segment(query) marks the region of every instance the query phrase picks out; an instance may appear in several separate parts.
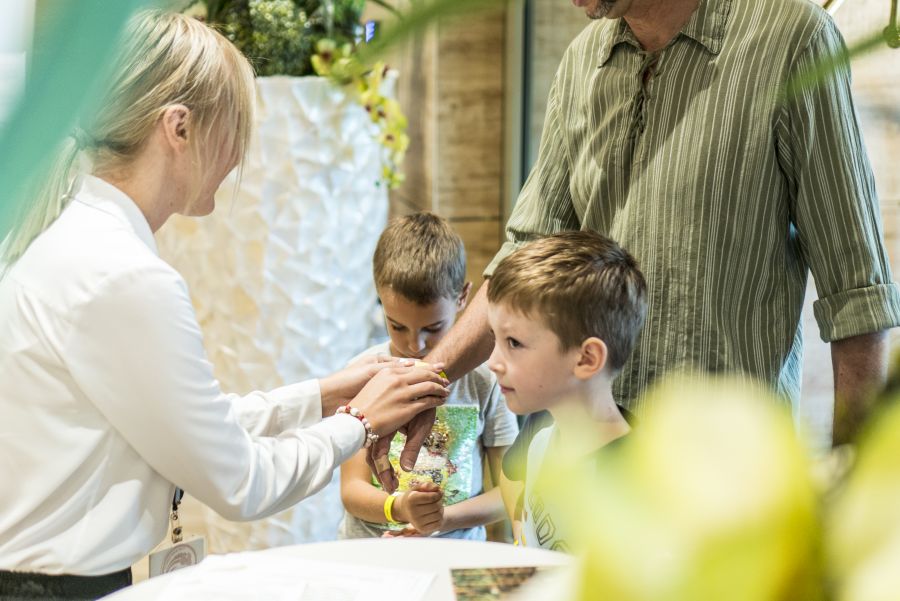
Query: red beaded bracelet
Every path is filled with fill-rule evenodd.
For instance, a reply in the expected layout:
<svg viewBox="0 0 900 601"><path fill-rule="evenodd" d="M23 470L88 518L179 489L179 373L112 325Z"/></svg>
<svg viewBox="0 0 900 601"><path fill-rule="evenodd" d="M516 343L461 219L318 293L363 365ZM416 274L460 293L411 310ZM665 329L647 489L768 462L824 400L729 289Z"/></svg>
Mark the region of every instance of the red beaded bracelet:
<svg viewBox="0 0 900 601"><path fill-rule="evenodd" d="M346 405L338 407L336 414L346 414L358 419L363 425L366 431L366 440L363 448L369 448L379 439L379 435L375 433L370 423L362 411L355 407Z"/></svg>

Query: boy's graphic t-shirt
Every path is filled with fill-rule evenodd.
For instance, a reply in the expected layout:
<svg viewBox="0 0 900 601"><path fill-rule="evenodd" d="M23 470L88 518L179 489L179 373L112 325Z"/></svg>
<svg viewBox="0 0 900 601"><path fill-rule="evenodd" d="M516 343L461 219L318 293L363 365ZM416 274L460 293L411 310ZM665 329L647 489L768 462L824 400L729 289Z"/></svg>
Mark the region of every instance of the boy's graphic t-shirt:
<svg viewBox="0 0 900 601"><path fill-rule="evenodd" d="M445 404L437 409L436 421L431 433L420 451L415 470L406 473L399 467L399 457L405 442L405 435L397 434L391 443L390 458L399 479L399 491L407 491L415 482L432 482L438 485L444 493L444 505L451 505L480 494L483 490L483 472L484 448L512 445L518 432L517 418L507 407L495 377L483 364L452 384ZM379 537L388 529L401 530L405 525L377 524L361 520L346 512L339 533L341 538ZM439 534L443 537L482 540L486 538L485 528L480 526ZM360 356L381 353L390 354L389 342L371 348ZM380 487L373 475L371 484Z"/></svg>
<svg viewBox="0 0 900 601"><path fill-rule="evenodd" d="M536 485L544 463L548 448L557 430L555 423L541 429L535 433L528 448L524 491L522 501L522 531L520 545L568 553L571 551L565 530L562 526L559 513L547 503ZM597 451L591 458L598 462L603 461L605 456L613 452L628 436L614 440ZM629 424L634 424L632 415L620 408Z"/></svg>
<svg viewBox="0 0 900 601"><path fill-rule="evenodd" d="M529 447L523 504L521 544L525 546L534 547L568 553L570 548L563 534L558 520L554 516L558 514L549 509L535 484L538 479L552 434L556 429L554 425L540 430L534 436Z"/></svg>

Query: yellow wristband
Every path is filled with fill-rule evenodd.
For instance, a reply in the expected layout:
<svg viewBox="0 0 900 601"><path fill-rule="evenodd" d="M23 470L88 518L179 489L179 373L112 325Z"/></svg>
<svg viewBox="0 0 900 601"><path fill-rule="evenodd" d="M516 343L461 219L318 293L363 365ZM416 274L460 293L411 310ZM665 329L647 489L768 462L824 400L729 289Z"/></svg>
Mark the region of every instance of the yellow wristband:
<svg viewBox="0 0 900 601"><path fill-rule="evenodd" d="M414 364L415 367L420 367L430 369L432 365L426 362L417 360ZM446 379L449 379L443 370L437 374Z"/></svg>
<svg viewBox="0 0 900 601"><path fill-rule="evenodd" d="M399 522L395 521L392 515L392 507L396 497L389 494L385 500L383 508L385 517L389 523L394 524Z"/></svg>

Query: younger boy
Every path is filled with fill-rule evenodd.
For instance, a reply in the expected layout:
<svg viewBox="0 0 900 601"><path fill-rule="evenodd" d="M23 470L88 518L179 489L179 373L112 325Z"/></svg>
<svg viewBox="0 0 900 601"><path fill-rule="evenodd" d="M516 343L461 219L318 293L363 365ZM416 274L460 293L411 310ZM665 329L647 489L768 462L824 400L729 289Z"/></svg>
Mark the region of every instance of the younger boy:
<svg viewBox="0 0 900 601"><path fill-rule="evenodd" d="M535 432L527 449L527 463L519 472L524 474L524 486L504 481L506 502L515 501L522 489L522 524L517 543L566 552L566 534L560 526L561 518L548 508L535 484L547 454L562 455L567 462L588 458L601 460L602 449L630 432L630 415L614 401L611 384L633 349L646 313L646 283L633 258L616 243L592 231L563 232L531 243L507 256L498 266L488 284L489 320L496 342L488 364L497 377L510 410L522 415L548 410L553 423Z"/></svg>
<svg viewBox="0 0 900 601"><path fill-rule="evenodd" d="M497 483L502 455L518 434L516 418L506 407L495 378L484 365L452 384L445 405L438 408L435 426L420 453L413 472L400 471L398 460L403 445L402 434L393 441L390 458L401 481L397 497L389 497L374 480L363 450L341 467L341 493L346 512L340 531L341 538L379 537L386 532L426 535L438 532L443 537L485 540L485 525L503 518L505 513L498 488L482 493L482 464L486 453L492 481ZM471 285L465 281L465 251L462 241L446 222L433 214L421 213L393 220L379 239L373 260L375 284L382 304L390 340L365 352L417 359L424 357L452 327L459 312L465 307Z"/></svg>

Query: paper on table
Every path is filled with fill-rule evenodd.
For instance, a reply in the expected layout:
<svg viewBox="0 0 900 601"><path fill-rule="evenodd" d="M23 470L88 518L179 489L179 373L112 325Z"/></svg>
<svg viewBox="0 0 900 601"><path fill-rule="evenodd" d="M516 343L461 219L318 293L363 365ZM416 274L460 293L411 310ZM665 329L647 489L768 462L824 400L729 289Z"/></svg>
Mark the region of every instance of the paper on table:
<svg viewBox="0 0 900 601"><path fill-rule="evenodd" d="M311 561L300 559L269 557L259 553L242 553L238 554L210 556L196 567L173 573L165 589L159 593L159 598L172 599L192 599L212 598L222 601L255 599L276 601L422 601L435 576L433 572L376 568L351 564Z"/></svg>

